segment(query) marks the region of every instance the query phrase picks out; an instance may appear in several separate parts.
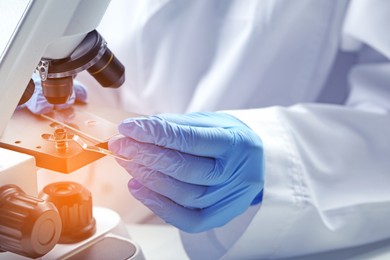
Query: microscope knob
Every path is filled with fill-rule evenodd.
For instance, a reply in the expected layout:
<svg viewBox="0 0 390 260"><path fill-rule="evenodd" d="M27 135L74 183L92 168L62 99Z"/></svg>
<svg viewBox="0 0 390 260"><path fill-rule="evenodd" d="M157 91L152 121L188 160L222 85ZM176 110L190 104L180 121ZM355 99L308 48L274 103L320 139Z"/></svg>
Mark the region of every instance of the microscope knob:
<svg viewBox="0 0 390 260"><path fill-rule="evenodd" d="M92 213L92 197L90 191L85 188L80 184L73 182L59 182L46 185L40 193L40 198L53 203L57 208L60 214L62 222L62 231L59 242L65 244L78 242L92 236L96 230L96 223Z"/></svg>
<svg viewBox="0 0 390 260"><path fill-rule="evenodd" d="M32 258L36 258L45 255L55 246L59 239L61 231L61 220L57 210L53 204L28 195L17 186L9 184L0 187L0 251L7 251Z"/></svg>

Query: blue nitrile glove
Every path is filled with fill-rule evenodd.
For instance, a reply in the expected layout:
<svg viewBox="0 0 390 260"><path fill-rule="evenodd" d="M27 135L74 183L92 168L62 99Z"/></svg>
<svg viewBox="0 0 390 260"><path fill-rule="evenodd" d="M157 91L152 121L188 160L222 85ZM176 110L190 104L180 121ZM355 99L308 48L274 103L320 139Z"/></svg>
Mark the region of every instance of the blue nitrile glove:
<svg viewBox="0 0 390 260"><path fill-rule="evenodd" d="M225 113L194 113L182 115L166 114L144 118L130 118L122 122L119 126L119 132L126 137L110 140L109 147L112 151L128 158L132 158L132 162L118 161L134 178L129 183L129 188L134 197L138 199L164 220L187 232L200 232L223 225L242 213L251 205L261 201L263 185L263 146L259 136L243 123L234 117Z"/></svg>
<svg viewBox="0 0 390 260"><path fill-rule="evenodd" d="M35 86L34 94L32 96L26 103L22 105L28 108L32 113L37 114L46 114L50 112L55 109L58 110L62 110L71 107L75 102L86 103L87 97L87 91L85 87L78 81L74 80L73 87L73 91L72 95L69 99L66 104L56 105L50 104L43 95L42 90L41 84L40 80L38 76L34 74L32 78L34 80Z"/></svg>

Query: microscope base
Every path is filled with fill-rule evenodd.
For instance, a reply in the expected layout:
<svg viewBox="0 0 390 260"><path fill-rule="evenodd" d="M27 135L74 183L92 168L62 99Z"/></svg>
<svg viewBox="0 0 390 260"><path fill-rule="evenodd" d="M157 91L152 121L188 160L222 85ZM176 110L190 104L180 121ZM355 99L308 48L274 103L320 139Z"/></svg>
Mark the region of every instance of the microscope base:
<svg viewBox="0 0 390 260"><path fill-rule="evenodd" d="M126 227L117 213L107 208L94 207L93 212L96 222L96 232L92 237L80 242L72 244L58 244L47 254L40 259L70 259L74 260L79 259L122 259L143 260L145 259L139 246L130 240ZM8 259L17 260L30 259L9 252L0 253L0 259Z"/></svg>

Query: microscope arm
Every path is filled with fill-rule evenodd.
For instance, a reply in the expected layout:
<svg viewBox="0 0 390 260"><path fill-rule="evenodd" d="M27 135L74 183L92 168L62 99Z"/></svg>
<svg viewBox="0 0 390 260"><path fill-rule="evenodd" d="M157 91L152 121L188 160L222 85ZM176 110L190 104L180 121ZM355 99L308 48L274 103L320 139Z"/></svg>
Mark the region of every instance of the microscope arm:
<svg viewBox="0 0 390 260"><path fill-rule="evenodd" d="M43 57L49 59L60 59L69 56L89 32L95 29L98 25L105 12L110 0L69 0L65 1L61 0L17 0L13 1L2 1L0 4L1 15L0 16L0 23L2 27L7 27L1 32L8 32L0 34L0 75L0 135L2 134L26 87L30 79L32 74L39 62ZM8 22L12 20L17 19L17 24Z"/></svg>

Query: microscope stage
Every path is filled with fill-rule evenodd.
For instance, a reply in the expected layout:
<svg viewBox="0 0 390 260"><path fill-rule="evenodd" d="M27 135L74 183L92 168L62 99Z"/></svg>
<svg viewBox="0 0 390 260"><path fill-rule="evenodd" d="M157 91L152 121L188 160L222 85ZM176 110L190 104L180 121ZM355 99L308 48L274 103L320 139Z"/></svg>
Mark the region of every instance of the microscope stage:
<svg viewBox="0 0 390 260"><path fill-rule="evenodd" d="M71 141L67 142L67 149L63 150L56 148L55 142L50 142L43 139L41 134L52 134L56 128L60 127L64 129L69 133L76 134L84 138L83 140L90 145L94 145L98 147L107 148L107 142L109 138L117 134L115 125L90 113L77 109L71 109L67 111L53 113L44 117L31 114L26 108L15 111L4 132L0 139L0 147L28 154L35 157L37 166L43 168L52 170L63 173L70 173L104 156L103 154L85 150L76 143ZM52 117L53 121L47 119Z"/></svg>

